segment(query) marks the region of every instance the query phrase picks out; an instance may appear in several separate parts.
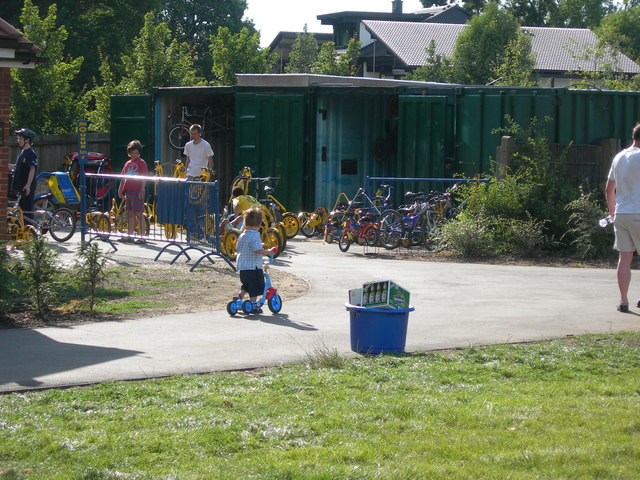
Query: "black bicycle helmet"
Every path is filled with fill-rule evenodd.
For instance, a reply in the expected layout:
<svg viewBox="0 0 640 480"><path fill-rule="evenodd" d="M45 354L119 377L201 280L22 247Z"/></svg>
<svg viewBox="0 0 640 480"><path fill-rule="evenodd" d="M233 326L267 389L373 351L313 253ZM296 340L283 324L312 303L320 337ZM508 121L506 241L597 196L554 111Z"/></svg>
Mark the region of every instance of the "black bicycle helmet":
<svg viewBox="0 0 640 480"><path fill-rule="evenodd" d="M20 129L15 131L15 134L21 136L25 138L33 139L34 138L36 134L31 129L25 128L24 127Z"/></svg>

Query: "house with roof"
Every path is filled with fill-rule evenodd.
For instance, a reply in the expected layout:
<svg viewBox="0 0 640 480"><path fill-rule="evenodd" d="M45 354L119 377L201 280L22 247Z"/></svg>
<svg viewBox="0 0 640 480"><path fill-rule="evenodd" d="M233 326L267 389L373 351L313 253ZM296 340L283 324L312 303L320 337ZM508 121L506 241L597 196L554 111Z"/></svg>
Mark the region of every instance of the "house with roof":
<svg viewBox="0 0 640 480"><path fill-rule="evenodd" d="M362 75L372 77L388 77L399 78L421 66L425 65L427 57L426 51L431 42L435 42L435 54L451 57L458 36L467 25L434 23L398 22L374 20L363 20L362 25L372 40L369 44L363 45L360 58ZM606 61L624 74L631 75L640 74L640 66L624 54L608 49L600 60L592 53L598 42L596 35L589 29L573 28L529 27L523 26L521 30L532 38L532 50L536 57L535 69L541 86L556 87L570 86L581 78L576 72L584 70L598 71Z"/></svg>
<svg viewBox="0 0 640 480"><path fill-rule="evenodd" d="M35 64L45 60L37 56L42 51L10 24L0 18L0 239L6 238L6 224L8 193L8 180L9 152L8 137L10 125L9 121L10 99L10 68L34 68Z"/></svg>
<svg viewBox="0 0 640 480"><path fill-rule="evenodd" d="M392 0L392 12L379 12L345 11L325 14L317 16L322 25L331 25L334 33L312 33L320 45L329 41L334 42L339 53L347 48L348 41L354 37L362 42L362 48L370 44L373 40L369 32L364 26L363 22L367 20L397 22L422 22L464 24L473 16L463 8L457 5L450 5L438 7L423 8L411 13L403 13L402 0ZM293 43L300 32L280 32L273 40L268 48L272 52L279 53L280 61L272 73L284 73L284 67L288 62Z"/></svg>

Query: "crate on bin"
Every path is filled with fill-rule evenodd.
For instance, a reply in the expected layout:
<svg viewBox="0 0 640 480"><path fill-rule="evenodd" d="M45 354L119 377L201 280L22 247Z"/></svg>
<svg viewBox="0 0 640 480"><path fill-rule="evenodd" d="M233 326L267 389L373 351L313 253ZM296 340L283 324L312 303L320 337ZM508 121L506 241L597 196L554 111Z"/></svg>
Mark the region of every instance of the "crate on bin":
<svg viewBox="0 0 640 480"><path fill-rule="evenodd" d="M52 193L58 202L62 204L78 204L80 201L80 194L74 185L66 172L52 172L52 173L47 182Z"/></svg>
<svg viewBox="0 0 640 480"><path fill-rule="evenodd" d="M388 280L384 281L368 282L363 284L362 291L362 307L397 309L405 309L409 307L410 296L409 292L393 281Z"/></svg>

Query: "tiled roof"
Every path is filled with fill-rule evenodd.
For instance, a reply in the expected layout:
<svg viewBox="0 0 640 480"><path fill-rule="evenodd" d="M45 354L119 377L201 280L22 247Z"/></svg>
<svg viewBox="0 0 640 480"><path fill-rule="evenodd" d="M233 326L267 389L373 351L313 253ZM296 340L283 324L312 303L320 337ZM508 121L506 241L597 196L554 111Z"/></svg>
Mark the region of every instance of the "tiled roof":
<svg viewBox="0 0 640 480"><path fill-rule="evenodd" d="M436 54L451 56L459 34L466 25L452 24L375 21L363 21L365 27L396 56L407 66L415 67L424 65L426 57L425 51L432 39L436 44ZM587 29L535 27L520 27L526 32L532 35L532 50L537 53L536 60L536 71L568 71L586 69L591 69L594 62L573 57L583 55L586 47L595 47L597 40L595 34ZM624 73L640 73L640 66L620 52L617 56L617 65ZM609 61L614 57L609 56Z"/></svg>
<svg viewBox="0 0 640 480"><path fill-rule="evenodd" d="M24 64L32 62L38 62L46 60L37 57L37 55L42 50L36 46L27 38L11 25L0 17L0 48L14 50L16 56L12 59L5 57L1 59L3 64L10 61L17 61Z"/></svg>

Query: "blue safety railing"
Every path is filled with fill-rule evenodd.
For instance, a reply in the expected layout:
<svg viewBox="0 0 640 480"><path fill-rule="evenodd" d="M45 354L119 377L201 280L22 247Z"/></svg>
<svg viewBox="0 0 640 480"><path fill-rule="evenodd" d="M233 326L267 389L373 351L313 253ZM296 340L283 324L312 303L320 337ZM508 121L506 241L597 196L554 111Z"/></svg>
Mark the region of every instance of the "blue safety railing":
<svg viewBox="0 0 640 480"><path fill-rule="evenodd" d="M443 191L448 187L461 183L487 183L490 179L482 178L436 178L394 177L372 176L367 176L367 192L373 194L376 190L378 184L395 184L395 191L392 196L396 204L401 204L404 192L409 190L426 192L431 191ZM402 182L401 189L396 185Z"/></svg>
<svg viewBox="0 0 640 480"><path fill-rule="evenodd" d="M109 195L98 203L89 194L80 199L87 213L80 221L83 242L87 234L91 241L98 239L109 242L116 251L118 245L113 241L123 238L132 240L158 242L163 245L154 260L158 260L165 253L174 254L171 264L175 263L182 255L191 260L190 252L196 251L201 254L190 270L194 270L205 258L213 263L216 256L220 257L230 266L235 269L234 264L220 250L219 226L220 216L218 182L195 182L173 177L135 176L135 181L146 181L145 226L136 225L135 234L130 239L127 230L127 216L123 200L118 199L117 190L119 183L126 179L131 180L132 176L109 174L96 174L86 173L87 180L96 185L113 185Z"/></svg>

